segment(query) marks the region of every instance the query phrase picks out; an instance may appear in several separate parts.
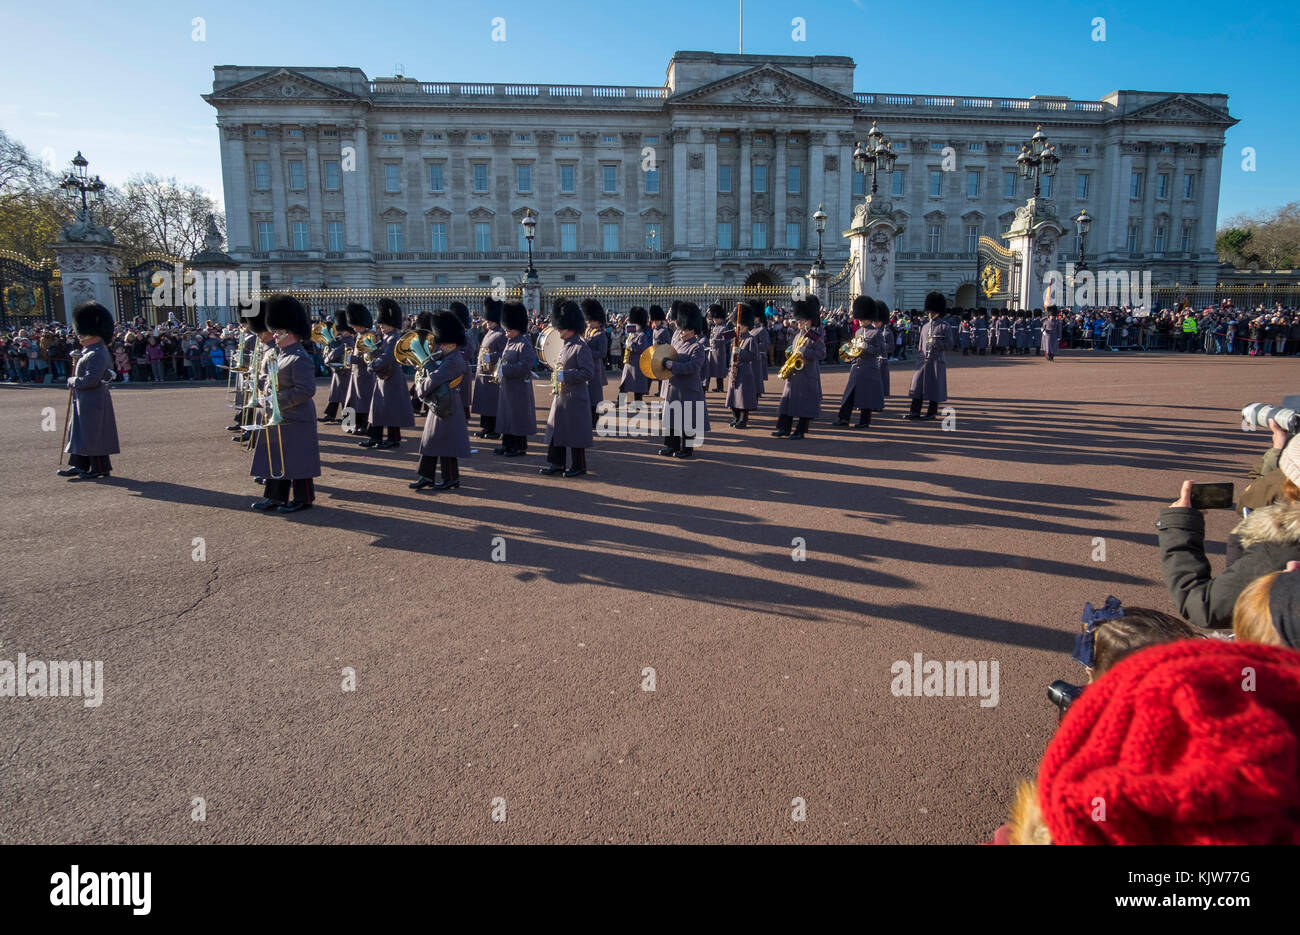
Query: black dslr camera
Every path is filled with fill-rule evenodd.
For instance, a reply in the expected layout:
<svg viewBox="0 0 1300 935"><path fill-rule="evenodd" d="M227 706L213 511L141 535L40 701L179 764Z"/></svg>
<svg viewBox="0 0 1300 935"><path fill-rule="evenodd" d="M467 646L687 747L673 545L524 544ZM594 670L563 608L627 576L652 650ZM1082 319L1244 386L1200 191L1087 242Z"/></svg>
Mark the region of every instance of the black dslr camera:
<svg viewBox="0 0 1300 935"><path fill-rule="evenodd" d="M1047 698L1058 707L1058 723L1062 718L1073 702L1082 694L1084 688L1062 680L1056 680L1050 684L1047 690Z"/></svg>

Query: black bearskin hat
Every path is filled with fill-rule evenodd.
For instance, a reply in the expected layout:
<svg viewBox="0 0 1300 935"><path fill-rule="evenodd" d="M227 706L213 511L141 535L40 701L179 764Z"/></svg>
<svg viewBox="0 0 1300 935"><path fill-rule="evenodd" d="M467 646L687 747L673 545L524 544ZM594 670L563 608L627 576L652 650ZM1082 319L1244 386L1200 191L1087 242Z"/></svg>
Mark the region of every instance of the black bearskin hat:
<svg viewBox="0 0 1300 935"><path fill-rule="evenodd" d="M727 317L727 313L723 306L717 302L708 306L708 317L716 321L725 321Z"/></svg>
<svg viewBox="0 0 1300 935"><path fill-rule="evenodd" d="M415 327L415 331L423 333L427 333L433 331L433 324L434 316L432 312L425 311L417 314Z"/></svg>
<svg viewBox="0 0 1300 935"><path fill-rule="evenodd" d="M306 311L298 300L287 294L282 293L273 295L267 300L266 311L266 325L269 330L283 330L291 332L301 340L308 340L311 335L311 325Z"/></svg>
<svg viewBox="0 0 1300 935"><path fill-rule="evenodd" d="M757 321L762 322L766 322L766 313L764 303L756 299L751 299L748 303L750 309L754 312Z"/></svg>
<svg viewBox="0 0 1300 935"><path fill-rule="evenodd" d="M354 329L359 328L369 328L373 326L373 320L370 311L361 303L352 302L347 305L346 313L348 322Z"/></svg>
<svg viewBox="0 0 1300 935"><path fill-rule="evenodd" d="M683 304L681 300L673 300L667 312L667 319L674 322L678 322L679 308Z"/></svg>
<svg viewBox="0 0 1300 935"><path fill-rule="evenodd" d="M458 301L454 301L449 304L449 309L458 319L464 328L470 327L470 317L468 307L463 303Z"/></svg>
<svg viewBox="0 0 1300 935"><path fill-rule="evenodd" d="M485 321L498 324L502 322L502 308L504 304L502 301L486 298L483 303L483 317Z"/></svg>
<svg viewBox="0 0 1300 935"><path fill-rule="evenodd" d="M676 318L678 329L692 330L698 334L703 331L705 324L704 316L698 306L691 302L683 301L676 304L677 317Z"/></svg>
<svg viewBox="0 0 1300 935"><path fill-rule="evenodd" d="M395 329L400 330L402 326L403 315L399 305L395 300L386 297L379 300L378 321L379 325L387 325Z"/></svg>
<svg viewBox="0 0 1300 935"><path fill-rule="evenodd" d="M796 300L793 304L794 316L796 320L804 320L812 322L815 326L819 321L819 305L811 296L809 299L801 300Z"/></svg>
<svg viewBox="0 0 1300 935"><path fill-rule="evenodd" d="M1060 310L1057 305L1049 305L1046 310L1048 314L1054 317L1059 315Z"/></svg>
<svg viewBox="0 0 1300 935"><path fill-rule="evenodd" d="M448 343L465 346L466 342L466 332L463 324L457 315L448 311L440 311L432 316L432 325L431 332L433 345Z"/></svg>
<svg viewBox="0 0 1300 935"><path fill-rule="evenodd" d="M647 310L643 307L639 306L634 306L629 309L627 319L628 323L643 327L647 327L649 322Z"/></svg>
<svg viewBox="0 0 1300 935"><path fill-rule="evenodd" d="M752 308L744 304L740 304L737 309L738 315L738 324L744 327L753 328L759 319Z"/></svg>
<svg viewBox="0 0 1300 935"><path fill-rule="evenodd" d="M875 299L876 317L872 320L883 322L888 321L890 317L890 310L888 305L883 300Z"/></svg>
<svg viewBox="0 0 1300 935"><path fill-rule="evenodd" d="M576 332L582 332L584 325L584 320L582 310L578 303L571 301L566 301L551 311L550 324L561 331L568 330Z"/></svg>
<svg viewBox="0 0 1300 935"><path fill-rule="evenodd" d="M938 292L931 292L925 297L924 308L925 313L943 314L946 307L946 300L943 294Z"/></svg>
<svg viewBox="0 0 1300 935"><path fill-rule="evenodd" d="M592 297L582 300L581 307L584 318L588 321L598 323L602 325L606 323L606 313L601 303Z"/></svg>
<svg viewBox="0 0 1300 935"><path fill-rule="evenodd" d="M250 331L255 334L261 334L267 331L266 318L267 300L259 300L252 309L241 309L242 322L247 325Z"/></svg>
<svg viewBox="0 0 1300 935"><path fill-rule="evenodd" d="M505 303L501 310L501 321L505 329L518 331L522 333L527 332L529 323L527 309L522 303Z"/></svg>
<svg viewBox="0 0 1300 935"><path fill-rule="evenodd" d="M649 307L648 314L650 321L665 321L665 313L661 306L653 304Z"/></svg>
<svg viewBox="0 0 1300 935"><path fill-rule="evenodd" d="M862 321L866 321L871 320L876 313L875 301L869 297L864 295L860 295L853 300L852 307L852 317L857 320Z"/></svg>
<svg viewBox="0 0 1300 935"><path fill-rule="evenodd" d="M350 331L351 327L348 323L346 311L339 308L333 314L333 325L336 332L340 334L344 331Z"/></svg>
<svg viewBox="0 0 1300 935"><path fill-rule="evenodd" d="M111 341L113 336L114 321L111 314L103 305L93 301L85 301L74 309L73 316L76 330L79 335L88 336L98 336L106 343Z"/></svg>

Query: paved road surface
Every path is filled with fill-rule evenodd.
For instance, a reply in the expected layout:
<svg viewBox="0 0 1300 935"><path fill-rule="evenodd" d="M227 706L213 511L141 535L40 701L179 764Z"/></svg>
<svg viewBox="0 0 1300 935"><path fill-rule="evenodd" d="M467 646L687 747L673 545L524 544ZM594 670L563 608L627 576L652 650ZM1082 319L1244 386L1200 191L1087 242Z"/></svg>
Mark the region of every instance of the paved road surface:
<svg viewBox="0 0 1300 935"><path fill-rule="evenodd" d="M1068 354L1053 364L1030 358L951 360L956 428L902 422L899 396L866 435L818 423L804 442L770 439L776 396L766 396L749 432L727 429L719 395L711 395L715 430L693 463L659 458L648 440L603 440L589 456L592 475L572 481L538 476L540 443L526 460L477 455L464 464L459 492L412 494L415 451L365 453L335 427L324 430L318 508L290 518L253 514L249 458L228 440L223 389L122 387L113 390L123 447L111 482L79 484L54 477L58 435L41 429L44 406L64 414L61 388L0 388L1 468L7 490L0 581L0 659L103 660L104 704L88 709L77 699L0 698L0 842L981 842L1002 821L1018 778L1031 776L1056 721L1044 687L1082 674L1068 654L1083 604L1117 594L1128 604L1167 608L1151 522L1184 478L1238 481L1268 445L1268 435L1242 433L1237 408L1297 390L1295 360ZM895 697L891 664L924 660L997 662L997 705L972 697ZM1211 516L1216 564L1232 516ZM846 378L842 370L824 379L835 402ZM910 366L895 364L894 391L905 390ZM806 802L806 822L791 821L794 799ZM195 796L206 801L206 821L192 821ZM343 691L344 667L355 669L356 691ZM492 561L496 537L504 539L505 561ZM499 796L507 821L490 820ZM642 690L650 666L657 690Z"/></svg>

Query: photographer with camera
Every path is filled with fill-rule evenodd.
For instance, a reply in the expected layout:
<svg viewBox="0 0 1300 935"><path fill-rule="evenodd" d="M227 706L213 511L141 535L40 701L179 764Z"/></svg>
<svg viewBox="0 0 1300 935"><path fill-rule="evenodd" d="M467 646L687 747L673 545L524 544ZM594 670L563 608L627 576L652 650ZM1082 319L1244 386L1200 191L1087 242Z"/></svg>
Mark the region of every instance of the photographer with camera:
<svg viewBox="0 0 1300 935"><path fill-rule="evenodd" d="M1246 422L1253 424L1261 416L1267 416L1266 423L1272 435L1272 445L1250 473L1251 483L1243 492L1238 505L1245 511L1256 510L1276 502L1279 498L1286 479L1279 467L1279 460L1294 432L1289 430L1292 420L1284 418L1285 425L1279 425L1275 416L1292 415L1294 408L1291 403L1300 401L1292 396L1283 401L1283 410L1279 412L1275 407L1267 407L1268 412L1256 414L1257 408L1265 408L1255 403L1242 410Z"/></svg>
<svg viewBox="0 0 1300 935"><path fill-rule="evenodd" d="M1161 512L1157 522L1163 574L1171 596L1182 617L1198 627L1225 628L1232 626L1233 608L1240 594L1253 580L1286 567L1288 562L1300 560L1300 445L1292 441L1282 450L1278 462L1283 482L1273 503L1251 511L1232 531L1239 543L1231 547L1227 567L1218 577L1214 577L1204 549L1205 522L1201 509L1193 506L1191 481L1184 481L1179 498Z"/></svg>

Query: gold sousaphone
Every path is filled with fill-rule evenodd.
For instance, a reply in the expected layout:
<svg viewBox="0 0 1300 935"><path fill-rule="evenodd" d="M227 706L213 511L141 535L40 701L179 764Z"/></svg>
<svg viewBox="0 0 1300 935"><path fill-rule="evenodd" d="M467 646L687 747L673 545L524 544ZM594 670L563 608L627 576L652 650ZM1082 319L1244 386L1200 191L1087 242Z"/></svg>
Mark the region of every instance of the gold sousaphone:
<svg viewBox="0 0 1300 935"><path fill-rule="evenodd" d="M639 367L642 373L649 379L664 380L669 378L670 372L664 365L664 361L678 359L678 352L669 344L657 344L646 348L642 353L639 360Z"/></svg>

